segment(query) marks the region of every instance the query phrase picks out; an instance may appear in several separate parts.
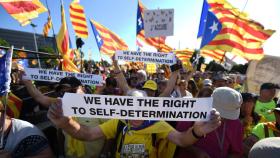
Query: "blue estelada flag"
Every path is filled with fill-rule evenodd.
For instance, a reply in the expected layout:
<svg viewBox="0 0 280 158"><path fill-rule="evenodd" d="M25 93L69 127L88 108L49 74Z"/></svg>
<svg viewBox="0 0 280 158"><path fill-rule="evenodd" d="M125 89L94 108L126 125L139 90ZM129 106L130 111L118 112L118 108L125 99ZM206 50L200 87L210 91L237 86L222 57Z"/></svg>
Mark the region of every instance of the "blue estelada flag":
<svg viewBox="0 0 280 158"><path fill-rule="evenodd" d="M10 74L11 72L12 62L13 46L0 58L0 96L2 96L9 92L10 90L10 85L11 79Z"/></svg>
<svg viewBox="0 0 280 158"><path fill-rule="evenodd" d="M222 27L222 25L214 13L213 14L210 10L209 11L210 7L207 1L208 0L204 0L202 10L200 22L199 29L197 37L202 37L201 45L200 48L204 47L206 45L215 38L217 34L221 31Z"/></svg>

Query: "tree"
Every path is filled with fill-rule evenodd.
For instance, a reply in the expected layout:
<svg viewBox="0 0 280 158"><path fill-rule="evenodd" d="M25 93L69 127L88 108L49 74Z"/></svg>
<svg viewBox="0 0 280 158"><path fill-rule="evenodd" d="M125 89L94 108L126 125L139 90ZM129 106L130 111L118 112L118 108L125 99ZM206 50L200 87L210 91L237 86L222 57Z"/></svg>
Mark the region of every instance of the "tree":
<svg viewBox="0 0 280 158"><path fill-rule="evenodd" d="M48 68L54 68L57 64L58 66L59 59L52 59L48 58L48 55L41 55L39 56L44 58L45 59L40 59L40 60L42 67L43 69L43 67ZM48 53L54 55L55 55L55 52L53 48L49 46L43 46L45 47L41 47L37 50L40 52L43 52Z"/></svg>
<svg viewBox="0 0 280 158"><path fill-rule="evenodd" d="M238 72L242 74L246 74L247 69L248 67L248 63L247 63L243 65L242 64L234 65L230 71L231 72Z"/></svg>
<svg viewBox="0 0 280 158"><path fill-rule="evenodd" d="M218 72L219 71L226 71L224 68L221 64L217 63L213 60L214 61L212 61L207 65L205 70L208 71Z"/></svg>
<svg viewBox="0 0 280 158"><path fill-rule="evenodd" d="M0 46L10 47L10 44L5 40L1 38L0 39Z"/></svg>

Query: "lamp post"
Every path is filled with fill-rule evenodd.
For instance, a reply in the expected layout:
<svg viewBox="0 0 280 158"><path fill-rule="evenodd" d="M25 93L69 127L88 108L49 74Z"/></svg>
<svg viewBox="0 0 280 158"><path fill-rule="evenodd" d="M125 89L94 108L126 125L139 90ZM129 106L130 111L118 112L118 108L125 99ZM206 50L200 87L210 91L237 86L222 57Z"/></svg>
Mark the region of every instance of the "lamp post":
<svg viewBox="0 0 280 158"><path fill-rule="evenodd" d="M38 26L32 23L30 24L33 29L34 42L35 46L35 50L38 54L38 48L36 34L36 29L34 29ZM36 54L38 62L39 69L40 67L41 69L41 65L40 61L39 56L40 55Z"/></svg>

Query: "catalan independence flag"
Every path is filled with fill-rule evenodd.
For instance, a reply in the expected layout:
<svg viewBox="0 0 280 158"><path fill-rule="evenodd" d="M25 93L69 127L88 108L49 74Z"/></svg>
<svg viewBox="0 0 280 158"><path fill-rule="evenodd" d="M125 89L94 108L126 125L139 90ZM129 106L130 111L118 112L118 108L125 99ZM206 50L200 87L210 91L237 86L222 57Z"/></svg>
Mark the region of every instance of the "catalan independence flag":
<svg viewBox="0 0 280 158"><path fill-rule="evenodd" d="M173 50L173 51L178 59L182 61L180 62L190 62L190 59L195 51L194 49L185 49L181 50Z"/></svg>
<svg viewBox="0 0 280 158"><path fill-rule="evenodd" d="M48 35L48 33L52 26L52 22L50 14L50 12L48 12L48 16L47 21L44 25L43 32L43 34L46 38Z"/></svg>
<svg viewBox="0 0 280 158"><path fill-rule="evenodd" d="M198 37L202 37L201 48L203 50L220 50L233 53L234 54L249 60L253 59L260 60L263 56L263 44L275 31L266 29L259 23L248 18L246 14L233 7L232 5L225 0L204 0L203 8L200 21L200 24Z"/></svg>
<svg viewBox="0 0 280 158"><path fill-rule="evenodd" d="M138 2L137 15L137 22L136 20L137 26L137 31L136 33L137 37L136 41L136 45L141 48L143 45L147 44L154 47L160 52L171 52L173 49L169 46L165 44L165 37L161 37L145 38L144 23L143 17L144 13L145 7L139 0Z"/></svg>
<svg viewBox="0 0 280 158"><path fill-rule="evenodd" d="M70 15L70 19L72 23L72 25L76 34L76 36L83 38L87 38L88 36L88 29L86 20L84 12L84 8L79 4L79 0L74 0L70 5L70 12L69 10Z"/></svg>
<svg viewBox="0 0 280 158"><path fill-rule="evenodd" d="M57 44L58 49L60 53L61 53L63 57L62 70L65 71L75 72L79 72L79 70L75 64L73 62L73 57L72 59L73 53L69 47L70 44L68 31L67 28L65 17L65 14L63 6L61 4L61 19L62 21L60 30L56 38Z"/></svg>
<svg viewBox="0 0 280 158"><path fill-rule="evenodd" d="M23 26L24 26L30 23L32 19L36 18L38 17L40 13L46 12L47 10L42 4L39 0L0 0L0 3L7 12Z"/></svg>
<svg viewBox="0 0 280 158"><path fill-rule="evenodd" d="M19 118L21 109L22 109L22 100L12 93L10 92L8 95L7 107L7 111L6 112L9 117L15 118ZM2 101L3 103L4 96L0 98Z"/></svg>
<svg viewBox="0 0 280 158"><path fill-rule="evenodd" d="M110 57L113 56L116 50L127 50L128 48L127 44L117 35L99 23L93 20L91 20L91 24L92 28L99 50L102 54L110 56Z"/></svg>
<svg viewBox="0 0 280 158"><path fill-rule="evenodd" d="M204 57L209 57L218 62L222 62L224 61L225 51L219 50L200 50L200 55Z"/></svg>

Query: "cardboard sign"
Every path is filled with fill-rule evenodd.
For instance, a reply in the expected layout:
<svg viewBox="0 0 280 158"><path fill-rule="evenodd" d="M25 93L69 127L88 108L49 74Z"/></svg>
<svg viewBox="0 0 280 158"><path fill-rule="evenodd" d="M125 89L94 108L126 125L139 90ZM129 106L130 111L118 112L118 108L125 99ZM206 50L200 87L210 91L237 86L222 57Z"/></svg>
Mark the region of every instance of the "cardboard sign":
<svg viewBox="0 0 280 158"><path fill-rule="evenodd" d="M212 108L212 98L169 98L147 97L116 96L104 95L77 94L74 93L66 93L62 99L63 112L65 116L84 117L96 118L117 119L142 120L159 120L182 121L204 121L209 120L210 116L210 112Z"/></svg>
<svg viewBox="0 0 280 158"><path fill-rule="evenodd" d="M145 37L152 37L169 36L173 35L174 31L174 9L158 9L156 10L144 10L144 23Z"/></svg>
<svg viewBox="0 0 280 158"><path fill-rule="evenodd" d="M247 79L247 84L248 92L252 93L259 94L260 88L261 85L266 82L272 82L270 83L280 84L280 57L272 56L265 55L264 58L259 61L253 60L255 61L251 61L248 67L246 75Z"/></svg>
<svg viewBox="0 0 280 158"><path fill-rule="evenodd" d="M174 53L168 53L154 52L150 52L132 51L116 51L115 55L115 59L118 60L128 61L135 62L153 63L157 64L161 64L172 65L176 63L176 58Z"/></svg>
<svg viewBox="0 0 280 158"><path fill-rule="evenodd" d="M25 68L25 72L26 76L24 76L24 79L39 81L58 82L63 78L73 76L80 80L84 85L102 85L102 80L103 80L102 76L98 75L91 74L77 73L63 71L46 69L30 68Z"/></svg>

